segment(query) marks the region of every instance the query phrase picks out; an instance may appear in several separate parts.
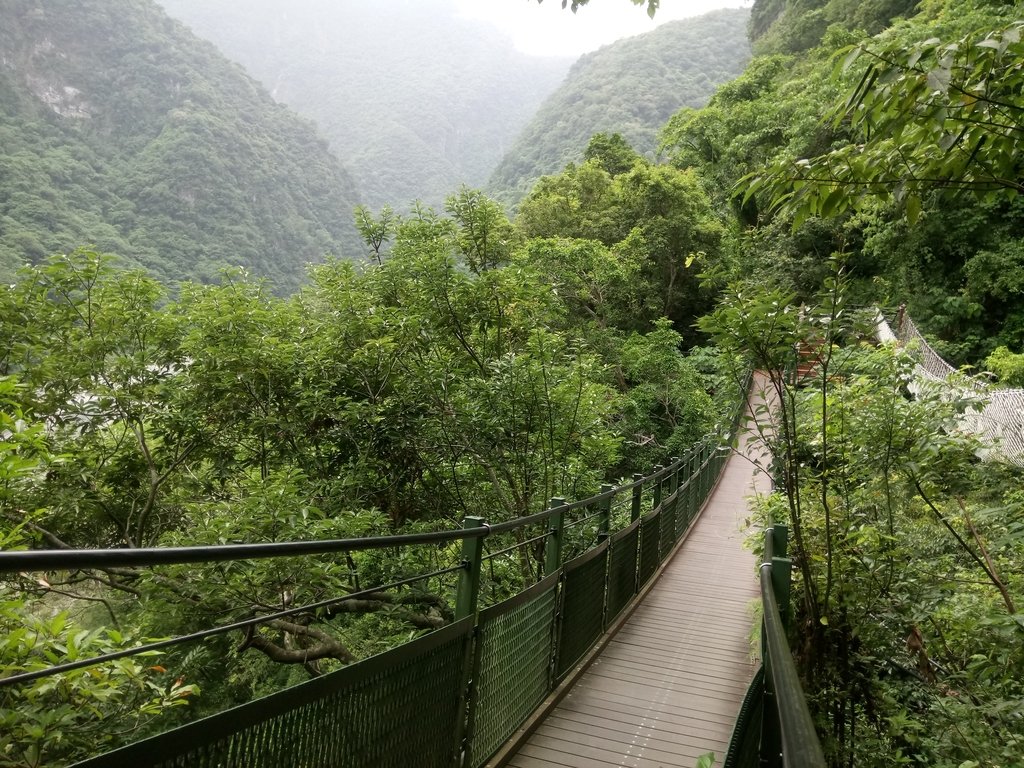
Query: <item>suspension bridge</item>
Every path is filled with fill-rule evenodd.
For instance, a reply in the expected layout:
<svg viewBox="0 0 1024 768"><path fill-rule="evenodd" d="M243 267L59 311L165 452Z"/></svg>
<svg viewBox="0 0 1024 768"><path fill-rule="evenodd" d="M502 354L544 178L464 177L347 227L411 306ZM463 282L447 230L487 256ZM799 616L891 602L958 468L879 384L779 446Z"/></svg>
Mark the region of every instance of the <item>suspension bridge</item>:
<svg viewBox="0 0 1024 768"><path fill-rule="evenodd" d="M736 450L729 458L698 519L666 561L636 609L598 648L592 665L580 674L563 699L539 711L534 732L523 728L495 760L519 768L545 768L563 766L694 766L702 754L712 753L724 759L743 697L757 669L750 638L753 625L751 607L759 595L752 554L743 546L750 529L747 497L770 490L770 480L757 468L765 463L748 431L741 429Z"/></svg>
<svg viewBox="0 0 1024 768"><path fill-rule="evenodd" d="M418 548L439 552L461 548L457 562L437 570L324 600L86 659L67 660L0 678L0 689L130 656L254 628L279 618L308 617L346 601L451 577L455 580L454 621L399 647L279 692L79 763L79 768L230 768L349 766L467 768L506 765L518 768L695 766L709 752L726 766L823 767L824 761L786 641L791 562L786 557L786 530L782 525L768 529L758 581L754 558L742 545L749 531L747 498L769 488L757 442L750 438L751 404L763 400L756 378L751 397L737 405L731 422L654 472L581 501L552 500L547 509L530 516L496 524L470 516L462 529L376 538L158 549L0 552L0 573L122 568L321 556L350 558L356 552ZM989 401L985 408L967 415L963 424L1016 464L1024 453L1023 391L988 389L961 377L933 351L902 311L894 329L878 314L877 339L907 344L918 360L913 387L944 386L958 398L965 392ZM516 594L504 594L484 577L485 567L537 575ZM760 652L750 644L755 628L751 606L758 597L763 601Z"/></svg>
<svg viewBox="0 0 1024 768"><path fill-rule="evenodd" d="M876 338L883 343L895 343L907 349L916 360L914 380L910 387L914 394L927 390L938 392L943 397L976 403L977 407L968 409L960 416L960 427L967 432L976 435L985 446L982 458L999 457L1018 466L1024 466L1024 389L993 387L967 376L944 360L922 335L902 305L891 325L879 311L876 316Z"/></svg>
<svg viewBox="0 0 1024 768"><path fill-rule="evenodd" d="M453 622L391 650L257 700L79 763L79 768L152 767L411 766L477 768L484 766L694 766L702 754L713 753L728 766L824 766L784 635L791 563L785 559L785 528L769 529L759 585L753 556L742 545L749 532L747 498L769 487L748 427L749 402L741 402L727 427L650 474L576 503L554 498L546 511L495 525L471 517L460 530L365 539L164 549L0 552L0 572L136 567L323 555L339 556L381 548L462 546L458 563L422 577L451 573L458 581ZM2 687L181 642L190 642L362 596L365 591L91 659L61 663L1 679ZM535 583L516 594L488 605L481 578L485 562L522 553L524 548L544 566ZM754 600L764 600L761 655L752 646ZM413 579L373 589L400 589Z"/></svg>

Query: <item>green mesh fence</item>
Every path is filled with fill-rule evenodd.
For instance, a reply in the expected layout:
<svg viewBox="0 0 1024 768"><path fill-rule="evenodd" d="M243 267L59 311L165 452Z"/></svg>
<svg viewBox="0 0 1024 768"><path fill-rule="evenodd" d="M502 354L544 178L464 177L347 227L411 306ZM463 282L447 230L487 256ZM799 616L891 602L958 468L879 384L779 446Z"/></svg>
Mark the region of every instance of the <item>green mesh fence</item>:
<svg viewBox="0 0 1024 768"><path fill-rule="evenodd" d="M640 522L636 521L626 528L613 535L610 540L606 613L605 618L605 628L610 625L637 591L637 571Z"/></svg>
<svg viewBox="0 0 1024 768"><path fill-rule="evenodd" d="M286 690L78 764L76 768L266 768L365 768L448 767L455 757L464 707L463 685L467 667L468 642L474 625L470 617L398 648Z"/></svg>
<svg viewBox="0 0 1024 768"><path fill-rule="evenodd" d="M523 593L480 613L475 670L475 693L471 713L471 731L468 746L467 764L474 767L482 764L501 746L540 703L551 689L550 664L553 646L553 631L558 575L554 574Z"/></svg>
<svg viewBox="0 0 1024 768"><path fill-rule="evenodd" d="M691 449L690 464L690 478L688 490L688 513L691 519L695 518L701 504L700 495L700 465L699 452L695 449Z"/></svg>
<svg viewBox="0 0 1024 768"><path fill-rule="evenodd" d="M702 464L701 477L701 485L702 489L701 496L701 502L703 505L709 494L714 478L711 457L711 448L708 446L703 446L701 453Z"/></svg>
<svg viewBox="0 0 1024 768"><path fill-rule="evenodd" d="M722 768L760 768L763 764L760 759L760 748L765 689L764 680L765 671L762 664L758 669L748 688L735 724L726 756Z"/></svg>
<svg viewBox="0 0 1024 768"><path fill-rule="evenodd" d="M608 545L607 540L586 554L563 565L564 579L559 642L557 658L556 678L561 679L589 650L602 632L603 623Z"/></svg>
<svg viewBox="0 0 1024 768"><path fill-rule="evenodd" d="M675 525L678 494L675 493L665 499L660 517L659 532L659 560L663 561L671 551L675 543Z"/></svg>
<svg viewBox="0 0 1024 768"><path fill-rule="evenodd" d="M681 481L677 494L678 499L676 508L675 529L675 539L678 541L688 526L691 519L690 510L690 494L689 490L690 486L688 482Z"/></svg>
<svg viewBox="0 0 1024 768"><path fill-rule="evenodd" d="M641 519L638 576L638 588L644 586L658 567L660 551L660 511L654 511Z"/></svg>

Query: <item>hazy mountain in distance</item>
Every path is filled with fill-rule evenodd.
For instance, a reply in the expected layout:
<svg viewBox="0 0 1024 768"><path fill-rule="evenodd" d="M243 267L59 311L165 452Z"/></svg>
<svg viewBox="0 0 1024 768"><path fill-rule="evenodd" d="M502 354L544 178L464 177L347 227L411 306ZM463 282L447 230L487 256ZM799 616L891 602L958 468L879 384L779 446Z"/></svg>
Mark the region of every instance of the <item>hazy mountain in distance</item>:
<svg viewBox="0 0 1024 768"><path fill-rule="evenodd" d="M751 13L746 9L718 10L699 17L665 23L650 32L618 41L580 58L571 69L563 84L545 100L533 120L523 129L491 177L489 191L509 203L517 202L541 176L561 171L567 163L579 161L591 136L597 133L620 133L642 154L654 157L659 129L680 107L703 107L718 85L739 75L751 56L746 27Z"/></svg>
<svg viewBox="0 0 1024 768"><path fill-rule="evenodd" d="M271 0L159 0L170 13L209 40L265 84L276 99L317 122L333 150L351 172L362 197L374 209L386 203L402 209L415 199L437 206L462 183L482 187L522 126L531 118L543 99L559 85L572 60L534 57L518 52L508 38L488 24L459 16L451 0L310 0L288 3Z"/></svg>
<svg viewBox="0 0 1024 768"><path fill-rule="evenodd" d="M329 253L361 254L351 212L357 201L352 182L310 123L289 112L237 66L147 0L0 0L0 253L0 274L9 275L22 264L87 244L112 252L166 280L215 278L221 267L240 265L272 278L280 291L295 287L304 276L304 265Z"/></svg>

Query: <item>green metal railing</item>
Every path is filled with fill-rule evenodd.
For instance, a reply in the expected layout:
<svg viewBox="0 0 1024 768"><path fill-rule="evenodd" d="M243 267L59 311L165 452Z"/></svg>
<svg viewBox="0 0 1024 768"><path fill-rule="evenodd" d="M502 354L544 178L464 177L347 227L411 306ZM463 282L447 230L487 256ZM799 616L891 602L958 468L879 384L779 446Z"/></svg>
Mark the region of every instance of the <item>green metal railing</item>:
<svg viewBox="0 0 1024 768"><path fill-rule="evenodd" d="M749 688L741 709L723 768L824 768L826 763L786 637L790 621L791 559L787 558L788 527L777 524L766 530L764 558L759 570L763 610L762 641L762 664Z"/></svg>
<svg viewBox="0 0 1024 768"><path fill-rule="evenodd" d="M638 596L697 516L722 471L745 404L740 402L724 432L707 437L668 465L618 487L604 486L600 495L572 503L553 498L546 511L493 526L481 518L467 517L463 529L422 534L344 540L163 549L0 552L0 573L233 561L285 556L344 555L368 550L461 543L461 558L455 565L386 585L132 649L0 679L1 687L145 651L256 626L262 622L336 604L360 596L450 574L458 577L453 620L450 624L389 651L271 695L77 764L79 768L213 766L457 766L475 768L484 764L573 669ZM497 558L520 555L518 563L537 564L538 580L518 594L481 609L482 596L501 591L487 580L485 565Z"/></svg>

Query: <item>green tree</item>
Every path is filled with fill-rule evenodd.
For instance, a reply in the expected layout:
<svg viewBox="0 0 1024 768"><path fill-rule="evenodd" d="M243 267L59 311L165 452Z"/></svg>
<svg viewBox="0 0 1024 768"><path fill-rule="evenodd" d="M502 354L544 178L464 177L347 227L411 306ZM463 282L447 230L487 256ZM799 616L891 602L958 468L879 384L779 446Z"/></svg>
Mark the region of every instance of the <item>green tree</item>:
<svg viewBox="0 0 1024 768"><path fill-rule="evenodd" d="M599 166L613 176L617 176L630 170L641 157L619 133L596 133L590 140L584 153L584 161L596 160Z"/></svg>
<svg viewBox="0 0 1024 768"><path fill-rule="evenodd" d="M355 208L354 212L357 230L365 243L371 248L373 258L378 264L382 264L385 248L395 232L399 219L390 206L383 206L378 216L374 217L367 207L360 205Z"/></svg>
<svg viewBox="0 0 1024 768"><path fill-rule="evenodd" d="M1016 195L1021 189L1018 180L1020 75L1013 64L1022 55L1021 24L1015 23L1000 29L976 31L949 42L934 37L906 49L906 41L897 37L885 44L860 44L847 51L840 65L843 71L860 62L867 61L852 92L828 116L833 125L849 125L855 139L825 154L780 162L766 173L754 173L745 189L747 198L762 190L793 215L795 227L811 215L832 216L864 205L870 198L890 197L903 206L908 220L913 224L921 213L924 195L933 190L970 191L983 200Z"/></svg>
<svg viewBox="0 0 1024 768"><path fill-rule="evenodd" d="M449 197L446 201L445 209L452 217L458 228L457 243L460 255L472 272L476 274L501 265L508 261L515 243L515 231L501 207L478 190L471 190L463 186L457 194Z"/></svg>
<svg viewBox="0 0 1024 768"><path fill-rule="evenodd" d="M28 682L0 689L0 764L28 768L60 764L90 756L99 746L114 747L129 741L147 723L169 708L184 705L199 688L153 662L155 653L145 658L129 659ZM58 658L69 661L131 647L132 639L113 629L83 629L63 611L56 614L41 596L66 593L40 576L36 584L17 574L0 580L5 594L0 602L0 676L6 677L47 668ZM24 393L14 377L0 377L0 514L8 523L0 532L0 547L7 551L27 548L39 538L38 520L45 518L46 509L24 509L25 489L37 483L40 476L65 460L50 453L43 424L28 422L18 403ZM103 598L92 595L91 600L105 602Z"/></svg>

